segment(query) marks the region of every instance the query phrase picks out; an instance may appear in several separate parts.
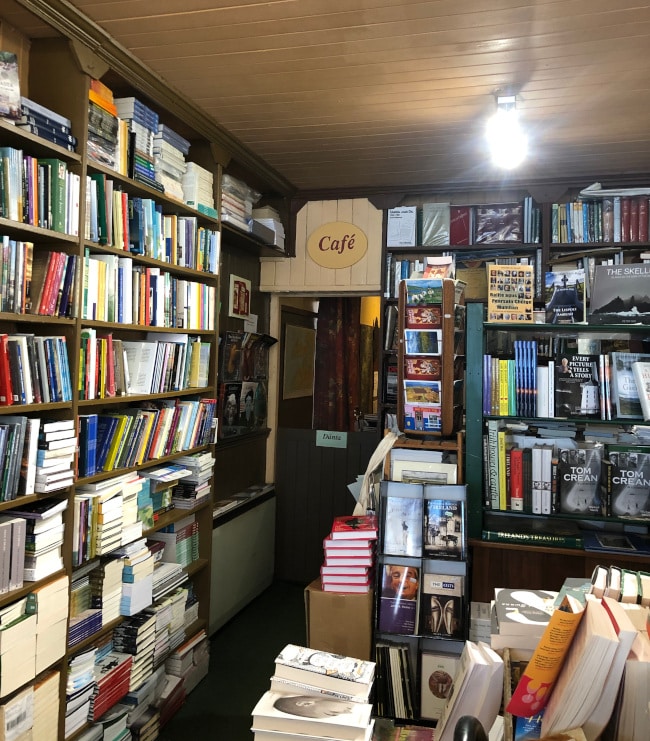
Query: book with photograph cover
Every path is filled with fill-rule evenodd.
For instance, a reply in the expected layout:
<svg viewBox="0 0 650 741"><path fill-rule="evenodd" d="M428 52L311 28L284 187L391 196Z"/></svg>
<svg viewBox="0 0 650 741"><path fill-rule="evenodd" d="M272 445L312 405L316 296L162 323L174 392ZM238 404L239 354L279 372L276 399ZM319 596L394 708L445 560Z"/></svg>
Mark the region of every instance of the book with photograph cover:
<svg viewBox="0 0 650 741"><path fill-rule="evenodd" d="M557 268L546 273L545 288L545 322L551 324L582 323L586 322L585 299L585 268L575 268L567 269Z"/></svg>
<svg viewBox="0 0 650 741"><path fill-rule="evenodd" d="M599 514L604 513L601 497L601 472L602 446L598 444L591 446L586 445L576 448L558 448L557 477L557 496L559 503L559 511L568 514Z"/></svg>
<svg viewBox="0 0 650 741"><path fill-rule="evenodd" d="M432 720L439 720L447 700L451 692L459 662L459 656L453 653L433 652L426 651L421 654L421 717Z"/></svg>
<svg viewBox="0 0 650 741"><path fill-rule="evenodd" d="M650 264L634 263L621 265L597 265L595 268L589 306L589 323L598 324L650 324Z"/></svg>
<svg viewBox="0 0 650 741"><path fill-rule="evenodd" d="M433 304L428 306L407 306L405 309L405 319L406 327L412 329L439 329L442 325L442 306Z"/></svg>
<svg viewBox="0 0 650 741"><path fill-rule="evenodd" d="M465 631L464 608L464 576L438 573L424 573L422 577L420 605L421 610L419 628L421 633L434 636L448 638L463 638Z"/></svg>
<svg viewBox="0 0 650 741"><path fill-rule="evenodd" d="M639 419L643 416L643 412L633 368L634 362L650 362L650 354L631 352L615 352L610 353L611 399L616 411L612 410L612 416L621 419Z"/></svg>
<svg viewBox="0 0 650 741"><path fill-rule="evenodd" d="M252 721L253 731L275 731L287 733L336 738L342 741L354 741L364 737L365 730L372 725L372 705L368 703L360 703L324 696L315 696L267 691L262 696L252 711Z"/></svg>
<svg viewBox="0 0 650 741"><path fill-rule="evenodd" d="M500 204L488 204L474 206L474 244L493 244L514 242L521 243L523 238L523 207L521 203L504 203Z"/></svg>
<svg viewBox="0 0 650 741"><path fill-rule="evenodd" d="M607 512L614 517L650 517L650 449L631 448L609 445L607 458L603 465L603 490L606 501Z"/></svg>
<svg viewBox="0 0 650 741"><path fill-rule="evenodd" d="M599 366L599 355L595 354L562 353L556 356L554 365L555 417L600 417L600 411L598 370Z"/></svg>
<svg viewBox="0 0 650 741"><path fill-rule="evenodd" d="M406 562L393 562L381 565L381 592L378 611L378 627L381 632L409 635L415 635L417 628L418 611L420 587L420 567L411 565Z"/></svg>
<svg viewBox="0 0 650 741"><path fill-rule="evenodd" d="M443 280L438 278L433 278L429 279L408 279L404 281L406 293L406 306L419 306L431 304L441 304L442 300L443 284Z"/></svg>
<svg viewBox="0 0 650 741"><path fill-rule="evenodd" d="M21 103L18 59L16 54L8 51L0 51L0 117L3 117L16 120L21 117Z"/></svg>
<svg viewBox="0 0 650 741"><path fill-rule="evenodd" d="M383 552L388 555L415 557L422 557L423 490L421 485L406 484L396 481L388 481L385 487L385 497L382 498L383 506Z"/></svg>
<svg viewBox="0 0 650 741"><path fill-rule="evenodd" d="M407 355L430 355L439 356L442 351L442 330L426 330L404 329L404 350Z"/></svg>
<svg viewBox="0 0 650 741"><path fill-rule="evenodd" d="M442 365L440 356L410 356L404 358L404 377L409 380L440 381L442 377Z"/></svg>
<svg viewBox="0 0 650 741"><path fill-rule="evenodd" d="M487 321L492 322L500 322L533 323L533 304L535 292L535 280L534 269L532 265L519 264L515 265L489 264L487 268Z"/></svg>
<svg viewBox="0 0 650 741"><path fill-rule="evenodd" d="M465 552L465 501L444 499L426 499L424 505L424 552L427 557L445 558L460 560L464 558Z"/></svg>

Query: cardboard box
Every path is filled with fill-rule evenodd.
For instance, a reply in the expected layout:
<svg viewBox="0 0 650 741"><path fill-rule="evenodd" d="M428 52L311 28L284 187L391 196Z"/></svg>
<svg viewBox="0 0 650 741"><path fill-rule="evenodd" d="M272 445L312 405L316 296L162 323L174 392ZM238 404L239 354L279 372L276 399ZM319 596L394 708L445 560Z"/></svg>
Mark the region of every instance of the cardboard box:
<svg viewBox="0 0 650 741"><path fill-rule="evenodd" d="M373 590L365 594L324 592L318 578L306 587L304 595L305 601L307 636L307 646L313 648L365 660L373 660L371 655Z"/></svg>

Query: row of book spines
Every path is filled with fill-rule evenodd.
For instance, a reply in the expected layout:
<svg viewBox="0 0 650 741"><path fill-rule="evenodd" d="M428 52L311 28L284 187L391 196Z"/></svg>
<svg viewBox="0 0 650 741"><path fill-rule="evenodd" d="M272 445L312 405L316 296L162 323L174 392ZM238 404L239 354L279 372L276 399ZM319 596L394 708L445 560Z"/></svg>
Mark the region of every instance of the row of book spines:
<svg viewBox="0 0 650 741"><path fill-rule="evenodd" d="M144 393L161 393L208 386L207 377L202 376L202 369L208 370L211 351L211 343L191 341L188 348L185 343L160 341L149 343L156 346L156 353L151 357L154 364L148 388L139 388L131 383L131 378L140 379L140 373L149 374L144 359L136 365L129 362L128 352L123 341L109 334L97 337L92 334L92 330L87 330L88 334L82 337L80 352L78 387L80 399L100 399Z"/></svg>
<svg viewBox="0 0 650 741"><path fill-rule="evenodd" d="M530 349L514 358L502 358L484 355L483 384L483 414L490 416L514 416L528 418L562 418L567 416L566 412L558 414L557 406L560 400L556 397L555 368L556 364L553 359L548 359L545 364L538 364L535 341L523 341L522 344L531 344ZM603 353L597 356L597 378L599 406L597 412L591 409L582 416L604 420L612 420L614 401L611 368L614 362L610 354Z"/></svg>
<svg viewBox="0 0 650 741"><path fill-rule="evenodd" d="M639 196L633 197L619 196L595 201L580 201L551 204L551 238L553 243L599 243L603 242L626 243L648 242L649 211L648 196Z"/></svg>
<svg viewBox="0 0 650 741"><path fill-rule="evenodd" d="M70 401L73 397L65 336L12 335L0 334L0 406Z"/></svg>
<svg viewBox="0 0 650 741"><path fill-rule="evenodd" d="M199 225L197 217L189 215L163 214L163 206L154 199L134 196L118 189L111 180L102 174L88 175L87 199L88 213L85 236L88 240L154 258L171 264L199 270L215 271L218 266L219 248L219 231Z"/></svg>
<svg viewBox="0 0 650 741"><path fill-rule="evenodd" d="M98 472L116 470L159 458L177 452L201 446L211 441L216 405L216 400L205 399L198 401L180 402L172 407L155 410L137 410L131 414L99 415L81 415L80 420L80 458L82 465L79 472L82 477L91 476Z"/></svg>
<svg viewBox="0 0 650 741"><path fill-rule="evenodd" d="M409 720L415 718L415 699L412 687L413 680L408 646L377 644L375 648L376 673L375 682L375 699L377 714L381 716Z"/></svg>
<svg viewBox="0 0 650 741"><path fill-rule="evenodd" d="M521 533L484 529L482 532L482 540L489 542L497 542L507 544L539 546L542 547L553 547L582 549L584 544L583 539L579 536L561 535L541 533Z"/></svg>
<svg viewBox="0 0 650 741"><path fill-rule="evenodd" d="M214 303L216 294L216 286L178 278L157 268L133 267L131 262L114 265L87 255L84 261L83 292L81 315L83 319L149 326L213 330L215 319Z"/></svg>
<svg viewBox="0 0 650 741"><path fill-rule="evenodd" d="M23 150L10 147L0 147L0 216L17 222L72 235L78 235L80 184L80 175L68 171L66 162L55 158L37 158L24 154Z"/></svg>

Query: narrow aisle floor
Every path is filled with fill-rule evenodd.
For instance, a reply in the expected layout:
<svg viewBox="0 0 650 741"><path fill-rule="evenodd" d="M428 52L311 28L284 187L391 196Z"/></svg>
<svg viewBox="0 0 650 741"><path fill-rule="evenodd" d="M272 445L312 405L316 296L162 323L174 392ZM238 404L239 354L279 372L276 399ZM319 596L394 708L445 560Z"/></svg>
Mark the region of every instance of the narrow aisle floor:
<svg viewBox="0 0 650 741"><path fill-rule="evenodd" d="M275 657L286 643L305 645L304 585L282 582L276 582L211 637L210 645L210 669L208 674L188 697L182 709L163 730L159 738L164 741L197 741L207 739L214 741L252 741L251 724L251 712L258 699L269 687ZM237 578L236 565L233 569L233 579Z"/></svg>

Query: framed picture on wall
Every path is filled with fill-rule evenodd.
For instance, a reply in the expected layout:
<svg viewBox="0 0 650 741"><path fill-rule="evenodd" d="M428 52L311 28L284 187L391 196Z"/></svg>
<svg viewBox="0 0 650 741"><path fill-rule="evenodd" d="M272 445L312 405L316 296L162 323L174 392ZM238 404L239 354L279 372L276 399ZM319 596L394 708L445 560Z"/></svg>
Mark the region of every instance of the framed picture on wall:
<svg viewBox="0 0 650 741"><path fill-rule="evenodd" d="M283 393L283 399L291 399L309 396L313 394L316 333L315 329L288 324L285 328Z"/></svg>
<svg viewBox="0 0 650 741"><path fill-rule="evenodd" d="M230 274L229 305L228 316L238 318L245 319L250 316L251 288L251 282L244 278Z"/></svg>

